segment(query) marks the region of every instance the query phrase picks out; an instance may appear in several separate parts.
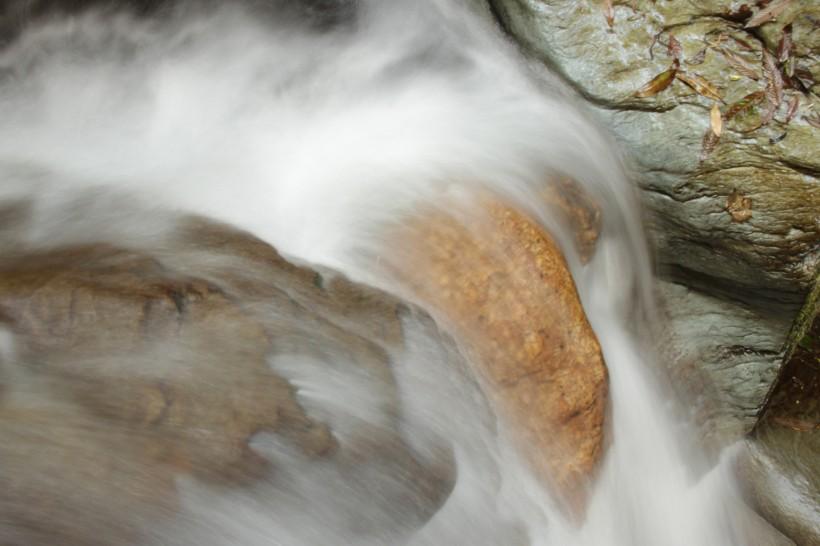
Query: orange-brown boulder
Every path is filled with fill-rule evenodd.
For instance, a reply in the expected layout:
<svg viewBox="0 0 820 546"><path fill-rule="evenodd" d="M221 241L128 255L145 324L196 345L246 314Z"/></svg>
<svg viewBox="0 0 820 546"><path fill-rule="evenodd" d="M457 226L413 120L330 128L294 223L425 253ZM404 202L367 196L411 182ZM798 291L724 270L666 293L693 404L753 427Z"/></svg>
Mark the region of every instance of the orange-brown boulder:
<svg viewBox="0 0 820 546"><path fill-rule="evenodd" d="M396 272L410 292L432 309L472 353L475 370L504 422L538 474L575 517L583 513L587 488L603 455L608 391L607 371L597 339L588 322L563 254L551 236L517 209L487 198L473 209L458 215L431 208L415 216L397 232ZM588 249L596 236L584 235L582 247Z"/></svg>

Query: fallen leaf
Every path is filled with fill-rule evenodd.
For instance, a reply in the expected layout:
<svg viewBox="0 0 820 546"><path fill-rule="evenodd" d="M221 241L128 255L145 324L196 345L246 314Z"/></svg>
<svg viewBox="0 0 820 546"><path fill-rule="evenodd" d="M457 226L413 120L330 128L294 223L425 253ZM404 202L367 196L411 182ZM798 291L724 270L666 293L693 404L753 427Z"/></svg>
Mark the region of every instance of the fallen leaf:
<svg viewBox="0 0 820 546"><path fill-rule="evenodd" d="M795 88L791 81L794 75L795 71L795 57L789 57L782 67L782 72L783 76L789 80L790 87Z"/></svg>
<svg viewBox="0 0 820 546"><path fill-rule="evenodd" d="M668 43L667 48L667 53L676 60L680 60L682 56L682 47L679 41L675 37L674 35L670 34Z"/></svg>
<svg viewBox="0 0 820 546"><path fill-rule="evenodd" d="M820 129L820 114L815 114L811 116L803 116L803 120L813 127Z"/></svg>
<svg viewBox="0 0 820 546"><path fill-rule="evenodd" d="M713 152L717 145L719 141L719 136L715 134L711 127L706 131L702 140L702 147L699 159L701 163Z"/></svg>
<svg viewBox="0 0 820 546"><path fill-rule="evenodd" d="M753 107L761 103L765 97L765 91L757 91L747 95L737 102L731 105L726 111L724 117L727 121L733 118L737 115L752 108Z"/></svg>
<svg viewBox="0 0 820 546"><path fill-rule="evenodd" d="M744 26L744 28L753 28L761 25L774 19L784 11L790 4L792 0L776 0L764 8L758 11L755 15L750 18Z"/></svg>
<svg viewBox="0 0 820 546"><path fill-rule="evenodd" d="M792 36L792 27L791 23L783 27L783 33L777 47L776 54L777 60L783 64L790 56L793 45Z"/></svg>
<svg viewBox="0 0 820 546"><path fill-rule="evenodd" d="M730 193L727 197L726 210L730 215L733 222L740 223L748 221L752 216L752 199L744 196L735 190Z"/></svg>
<svg viewBox="0 0 820 546"><path fill-rule="evenodd" d="M676 75L677 78L701 95L711 99L721 101L722 99L717 89L710 83L699 75L679 72Z"/></svg>
<svg viewBox="0 0 820 546"><path fill-rule="evenodd" d="M764 74L766 81L766 95L767 107L762 117L761 122L763 126L772 120L779 107L782 102L783 90L783 80L780 72L776 64L775 58L765 49L762 49Z"/></svg>
<svg viewBox="0 0 820 546"><path fill-rule="evenodd" d="M807 93L816 83L812 74L810 71L804 68L794 68L794 80L802 87L801 91Z"/></svg>
<svg viewBox="0 0 820 546"><path fill-rule="evenodd" d="M742 57L725 48L719 48L718 50L726 59L729 64L739 73L754 80L759 80L760 77L754 67L746 62Z"/></svg>
<svg viewBox="0 0 820 546"><path fill-rule="evenodd" d="M695 55L695 56L690 59L684 62L688 65L698 65L704 62L708 47L705 47L699 51Z"/></svg>
<svg viewBox="0 0 820 546"><path fill-rule="evenodd" d="M740 38L738 38L734 36L730 36L733 41L739 45L743 49L747 51L753 51L754 47L746 41Z"/></svg>
<svg viewBox="0 0 820 546"><path fill-rule="evenodd" d="M657 75L634 93L634 96L640 98L644 98L652 96L668 88L673 81L678 70L677 65L673 65L672 67Z"/></svg>
<svg viewBox="0 0 820 546"><path fill-rule="evenodd" d="M607 23L610 28L613 28L614 22L614 9L613 5L612 0L604 0L604 13Z"/></svg>
<svg viewBox="0 0 820 546"><path fill-rule="evenodd" d="M799 107L800 99L799 95L794 94L789 102L786 116L785 121L786 124L790 123L790 122L794 117Z"/></svg>
<svg viewBox="0 0 820 546"><path fill-rule="evenodd" d="M722 116L717 102L715 102L712 107L710 113L710 127L715 136L719 137L721 136L723 123Z"/></svg>

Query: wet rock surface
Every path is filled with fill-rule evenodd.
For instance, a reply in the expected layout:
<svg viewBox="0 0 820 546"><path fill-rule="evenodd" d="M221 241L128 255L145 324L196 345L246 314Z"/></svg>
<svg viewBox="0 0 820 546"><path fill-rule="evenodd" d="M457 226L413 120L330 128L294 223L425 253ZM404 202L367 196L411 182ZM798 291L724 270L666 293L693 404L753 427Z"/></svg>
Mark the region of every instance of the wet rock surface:
<svg viewBox="0 0 820 546"><path fill-rule="evenodd" d="M817 501L820 496L820 425L820 309L820 284L810 296L790 334L790 341L786 351L786 361L768 398L765 410L749 441L749 455L744 459L740 470L748 489L749 495L758 510L801 546L820 542L820 506Z"/></svg>
<svg viewBox="0 0 820 546"><path fill-rule="evenodd" d="M549 66L591 103L592 113L615 134L633 161L634 174L650 214L647 220L665 282L660 284L673 320L672 330L686 329L693 335L678 339L677 350L702 360L702 375L715 377L723 392L727 421L710 423L710 427L725 428L734 437L751 429L776 372L789 324L815 279L820 249L820 130L813 119L817 109L817 7L810 2L790 2L775 19L751 28L743 28L758 9L750 4L741 14L731 2L614 2L612 25L608 24L603 2L493 0L489 2L500 25L520 43L524 52ZM770 121L759 128L767 109L762 97L769 87L763 50L777 57L779 43L786 32L793 44L781 70L802 75L802 81L784 84L781 102ZM646 96L635 96L639 88L677 63L677 73L694 80L694 87L676 77L665 89ZM702 159L705 136L710 130L710 108L717 103L724 122L716 147ZM760 315L755 335L745 336L743 315ZM732 384L719 379L729 366L745 379ZM744 109L738 105L754 93L762 101ZM677 46L669 46L673 35Z"/></svg>
<svg viewBox="0 0 820 546"><path fill-rule="evenodd" d="M661 274L658 290L668 321L661 347L675 386L696 397L694 410L710 441L724 445L755 429L743 475L757 509L799 545L818 542L816 415L810 413L820 396L816 391L816 354L791 350L795 319L816 283L820 254L820 126L818 92L820 77L819 6L808 1L742 2L611 2L579 2L564 0L488 0L496 20L528 56L548 66L588 101L591 113L612 131L630 157L632 171L649 213L647 221Z"/></svg>
<svg viewBox="0 0 820 546"><path fill-rule="evenodd" d="M178 478L186 476L222 492L278 484L277 462L256 449L257 438L273 438L306 464L327 462L352 481L390 477L371 513L361 506L350 521L355 528L360 517L396 518L391 526L413 528L423 523L445 499L455 478L445 449L436 463L419 458L400 433L401 411L390 359L403 350L402 303L382 293L284 260L268 245L243 232L201 219L185 220L161 240L141 248L95 243L31 249L13 239L25 231L25 212L6 213L6 249L0 262L0 322L3 335L0 362L0 492L0 540L5 544L106 544L147 539L144 521L156 532L181 509ZM372 411L382 417L375 423L314 411L316 403L302 397L273 362L306 362L352 377L371 394ZM385 506L403 506L403 514L385 513ZM413 476L412 482L394 477Z"/></svg>
<svg viewBox="0 0 820 546"><path fill-rule="evenodd" d="M608 402L607 371L596 336L588 323L563 254L549 234L515 208L487 198L464 215L454 215L435 209L421 213L396 236L402 250L397 277L463 340L469 352L475 354L476 371L512 433L537 473L577 517L584 512L587 489L603 456ZM571 217L588 219L595 211L564 202ZM578 241L582 249L590 250L598 231L594 234Z"/></svg>

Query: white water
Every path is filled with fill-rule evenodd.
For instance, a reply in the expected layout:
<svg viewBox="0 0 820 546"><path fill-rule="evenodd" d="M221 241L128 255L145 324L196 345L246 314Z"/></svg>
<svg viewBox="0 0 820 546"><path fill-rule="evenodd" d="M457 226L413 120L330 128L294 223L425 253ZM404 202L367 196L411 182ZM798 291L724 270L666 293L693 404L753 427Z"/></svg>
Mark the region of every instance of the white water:
<svg viewBox="0 0 820 546"><path fill-rule="evenodd" d="M487 186L516 200L559 235L563 230L531 195L553 171L568 174L583 185L604 207L604 231L593 262L583 267L569 244L564 244L584 305L603 347L611 378L613 437L582 528L567 523L500 435L473 390L450 365L446 348L432 346L419 326L396 367L410 441L423 450L434 437L451 441L459 474L454 491L440 510L424 527L396 532L379 516L357 534L346 534L335 516L371 503L365 492L346 489L343 475L301 467L297 457L288 458L298 498L276 492L214 493L195 483L182 482L188 518L173 529L157 531L161 544L389 544L708 545L746 544L735 516L733 486L723 465L698 475L697 449L683 447L665 399L647 378L653 357L642 346L638 321L651 309L649 259L642 240L639 211L615 147L547 73L534 79L513 48L489 25L452 0L376 1L360 2L355 20L332 30L309 29L297 20L224 8L145 21L92 14L32 28L0 54L0 177L0 199L33 194L38 200L38 229L29 235L31 244L152 236L167 210L202 213L247 229L293 258L336 268L353 278L391 290L394 285L369 261L380 253L380 226L405 214L418 202L435 201L468 185ZM328 377L318 363L272 362L302 391L305 405L318 414L333 408L373 420L365 391L353 398L345 377ZM105 200L105 214L71 219L67 203L82 190L122 194L156 212L135 216Z"/></svg>

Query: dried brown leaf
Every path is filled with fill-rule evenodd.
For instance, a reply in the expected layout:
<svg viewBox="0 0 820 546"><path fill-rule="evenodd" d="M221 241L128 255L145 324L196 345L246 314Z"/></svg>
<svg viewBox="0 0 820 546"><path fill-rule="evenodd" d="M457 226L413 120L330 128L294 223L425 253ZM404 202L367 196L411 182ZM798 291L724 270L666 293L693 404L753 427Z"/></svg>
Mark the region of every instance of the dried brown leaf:
<svg viewBox="0 0 820 546"><path fill-rule="evenodd" d="M803 116L803 120L813 127L820 129L820 114L819 114L814 113L816 114L814 114L810 116Z"/></svg>
<svg viewBox="0 0 820 546"><path fill-rule="evenodd" d="M748 221L752 216L752 199L744 196L736 190L730 193L727 197L726 210L730 215L733 222L740 223Z"/></svg>
<svg viewBox="0 0 820 546"><path fill-rule="evenodd" d="M786 116L785 121L786 124L790 123L794 117L799 107L800 102L800 98L798 94L794 94L788 103L788 107Z"/></svg>
<svg viewBox="0 0 820 546"><path fill-rule="evenodd" d="M737 102L731 105L726 111L724 117L727 121L761 103L765 98L765 91L757 91L747 95Z"/></svg>
<svg viewBox="0 0 820 546"><path fill-rule="evenodd" d="M712 107L710 111L710 127L715 136L720 137L722 132L723 122L721 113L717 102L715 102Z"/></svg>
<svg viewBox="0 0 820 546"><path fill-rule="evenodd" d="M704 47L704 48L697 52L695 56L690 59L685 61L685 64L693 66L702 64L704 62L708 47Z"/></svg>
<svg viewBox="0 0 820 546"><path fill-rule="evenodd" d="M667 48L667 54L679 61L682 57L682 47L679 41L675 37L674 35L670 34L668 43Z"/></svg>
<svg viewBox="0 0 820 546"><path fill-rule="evenodd" d="M791 0L776 0L766 7L758 11L755 15L750 18L744 26L744 28L753 28L775 19L779 15L790 5Z"/></svg>
<svg viewBox="0 0 820 546"><path fill-rule="evenodd" d="M652 79L634 93L634 97L643 98L650 97L668 88L674 80L675 76L678 71L676 64L670 68L659 74Z"/></svg>
<svg viewBox="0 0 820 546"><path fill-rule="evenodd" d="M725 48L719 48L719 50L726 59L729 64L740 74L754 80L759 80L760 76L753 66L746 62L743 58L731 51Z"/></svg>
<svg viewBox="0 0 820 546"><path fill-rule="evenodd" d="M793 45L792 36L792 26L791 23L783 27L783 33L777 47L776 54L777 60L782 63L789 59Z"/></svg>
<svg viewBox="0 0 820 546"><path fill-rule="evenodd" d="M753 51L754 47L748 42L740 38L738 38L734 36L730 36L731 39L743 49L747 51Z"/></svg>
<svg viewBox="0 0 820 546"><path fill-rule="evenodd" d="M614 9L612 0L604 0L604 13L607 23L610 28L613 28L615 16L614 13Z"/></svg>
<svg viewBox="0 0 820 546"><path fill-rule="evenodd" d="M677 78L701 95L711 99L721 101L722 97L716 88L704 78L696 74L692 74L680 72L676 73Z"/></svg>
<svg viewBox="0 0 820 546"><path fill-rule="evenodd" d="M794 76L793 80L800 85L801 89L806 94L816 83L812 74L810 71L804 68L799 68L795 67L794 72Z"/></svg>
<svg viewBox="0 0 820 546"><path fill-rule="evenodd" d="M717 145L720 137L714 133L711 127L706 131L702 140L702 147L699 159L701 163L713 152Z"/></svg>
<svg viewBox="0 0 820 546"><path fill-rule="evenodd" d="M772 120L777 110L782 103L783 89L783 80L779 69L776 64L775 58L765 49L762 50L764 75L766 80L766 95L767 107L761 119L762 124L765 125Z"/></svg>

